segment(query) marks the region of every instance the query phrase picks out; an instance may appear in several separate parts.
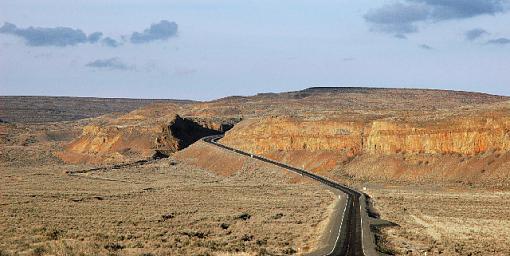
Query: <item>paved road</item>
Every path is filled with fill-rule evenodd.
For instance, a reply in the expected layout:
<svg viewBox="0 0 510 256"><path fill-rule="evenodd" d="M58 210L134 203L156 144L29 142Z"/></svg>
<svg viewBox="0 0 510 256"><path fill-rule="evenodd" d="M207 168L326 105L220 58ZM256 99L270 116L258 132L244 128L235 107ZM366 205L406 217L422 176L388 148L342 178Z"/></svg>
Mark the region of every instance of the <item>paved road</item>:
<svg viewBox="0 0 510 256"><path fill-rule="evenodd" d="M225 149L281 167L306 177L310 178L334 189L336 189L346 194L346 202L345 209L343 213L343 218L339 222L336 242L328 252L320 254L329 256L346 255L352 256L365 255L363 243L363 232L360 202L361 193L357 192L357 191L337 183L329 179L312 173L302 169L297 168L278 162L259 156L248 153L220 144L216 141L223 137L220 135L216 135L203 138L203 141Z"/></svg>

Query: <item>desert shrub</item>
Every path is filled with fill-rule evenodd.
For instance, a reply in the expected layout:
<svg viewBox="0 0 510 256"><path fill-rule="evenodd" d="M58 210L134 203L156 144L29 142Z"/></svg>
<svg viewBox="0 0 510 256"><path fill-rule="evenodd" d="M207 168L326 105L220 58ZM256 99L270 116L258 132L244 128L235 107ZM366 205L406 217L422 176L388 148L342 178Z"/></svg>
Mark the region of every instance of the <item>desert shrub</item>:
<svg viewBox="0 0 510 256"><path fill-rule="evenodd" d="M161 217L163 221L165 221L169 219L171 219L175 217L175 214L173 213L167 213L161 216Z"/></svg>
<svg viewBox="0 0 510 256"><path fill-rule="evenodd" d="M257 241L256 239L256 244L259 246L263 246L267 245L267 239L261 239L263 240L258 239Z"/></svg>
<svg viewBox="0 0 510 256"><path fill-rule="evenodd" d="M65 232L64 230L58 229L52 229L46 233L46 237L47 236L49 240L57 240L63 236Z"/></svg>
<svg viewBox="0 0 510 256"><path fill-rule="evenodd" d="M287 255L291 254L295 254L297 252L294 248L290 247L285 249L281 252L284 254L288 254Z"/></svg>
<svg viewBox="0 0 510 256"><path fill-rule="evenodd" d="M103 247L109 251L116 251L124 249L125 247L124 245L116 242L110 242L112 243L108 243Z"/></svg>
<svg viewBox="0 0 510 256"><path fill-rule="evenodd" d="M32 252L32 255L35 256L40 256L45 254L46 253L46 249L44 247L40 246L39 246L35 248L34 248Z"/></svg>
<svg viewBox="0 0 510 256"><path fill-rule="evenodd" d="M202 247L207 248L213 251L218 251L221 246L220 242L208 240L206 241L197 243L198 246Z"/></svg>
<svg viewBox="0 0 510 256"><path fill-rule="evenodd" d="M386 237L382 234L382 228L380 227L374 227L373 230L375 234L375 243L377 246L376 250L381 253L387 255L396 255L397 253L396 251L388 246L388 242Z"/></svg>
<svg viewBox="0 0 510 256"><path fill-rule="evenodd" d="M248 213L242 213L240 214L235 218L240 219L245 221L251 218L251 215Z"/></svg>
<svg viewBox="0 0 510 256"><path fill-rule="evenodd" d="M283 217L285 215L282 213L278 213L274 215L271 217L274 219L279 219Z"/></svg>
<svg viewBox="0 0 510 256"><path fill-rule="evenodd" d="M230 225L231 224L225 223L221 223L220 226L222 229L228 229Z"/></svg>
<svg viewBox="0 0 510 256"><path fill-rule="evenodd" d="M202 239L207 237L207 234L203 232L197 231L185 231L180 233L189 237L196 237Z"/></svg>
<svg viewBox="0 0 510 256"><path fill-rule="evenodd" d="M259 248L257 256L258 255L274 255L268 251L267 248Z"/></svg>
<svg viewBox="0 0 510 256"><path fill-rule="evenodd" d="M253 240L254 236L250 234L244 234L241 238L241 240L246 242L249 241Z"/></svg>

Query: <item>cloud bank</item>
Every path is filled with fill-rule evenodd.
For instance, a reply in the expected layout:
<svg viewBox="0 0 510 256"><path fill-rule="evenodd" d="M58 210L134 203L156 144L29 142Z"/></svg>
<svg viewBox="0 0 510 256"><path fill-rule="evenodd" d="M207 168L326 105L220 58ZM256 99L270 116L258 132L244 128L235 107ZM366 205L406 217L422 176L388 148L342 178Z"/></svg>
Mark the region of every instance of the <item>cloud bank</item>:
<svg viewBox="0 0 510 256"><path fill-rule="evenodd" d="M88 41L91 43L95 43L100 40L103 35L103 33L101 32L95 32L91 34L88 37Z"/></svg>
<svg viewBox="0 0 510 256"><path fill-rule="evenodd" d="M113 47L113 48L117 47L121 45L121 43L120 43L114 39L110 38L111 37L107 37L103 39L102 38L101 42L104 46Z"/></svg>
<svg viewBox="0 0 510 256"><path fill-rule="evenodd" d="M413 33L418 31L418 26L420 22L439 22L448 20L463 19L484 15L494 15L506 11L505 6L508 0L403 0L405 1L385 5L379 8L370 10L364 15L364 19L371 24L372 30L392 34L400 38L405 37L406 34Z"/></svg>
<svg viewBox="0 0 510 256"><path fill-rule="evenodd" d="M510 39L506 38L499 38L497 39L490 40L486 43L488 44L499 45L506 45L510 44Z"/></svg>
<svg viewBox="0 0 510 256"><path fill-rule="evenodd" d="M51 28L45 27L37 27L19 28L14 24L6 22L0 29L0 33L16 36L24 39L26 45L31 46L54 46L58 47L73 46L86 43L92 43L92 44L100 42L102 46L113 47L118 47L122 45L121 41L108 37L103 37L103 32L95 32L88 35L79 29L67 27L55 27ZM126 36L132 44L137 44L147 43L158 40L168 40L169 38L177 36L178 28L177 23L166 20L163 20L158 23L153 24L142 32L133 32L130 36Z"/></svg>
<svg viewBox="0 0 510 256"><path fill-rule="evenodd" d="M123 62L119 59L119 58L115 57L114 58L104 59L99 59L86 64L85 66L87 67L99 69L116 70L130 70L134 68L134 67L128 65Z"/></svg>
<svg viewBox="0 0 510 256"><path fill-rule="evenodd" d="M133 32L130 38L131 43L138 44L151 42L157 40L166 40L177 35L178 25L174 22L170 22L166 20L159 21L159 23L153 24L142 32Z"/></svg>
<svg viewBox="0 0 510 256"><path fill-rule="evenodd" d="M466 32L465 35L466 40L473 41L485 35L487 35L489 34L486 30L478 28L474 29L473 29Z"/></svg>
<svg viewBox="0 0 510 256"><path fill-rule="evenodd" d="M426 50L434 50L434 48L426 44L421 44L420 43L419 48Z"/></svg>
<svg viewBox="0 0 510 256"><path fill-rule="evenodd" d="M100 32L95 32L87 36L82 30L65 27L46 28L40 27L19 28L15 25L11 23L5 23L0 29L0 33L9 34L23 38L28 46L55 46L60 47L71 46L83 43L94 43L98 41L103 34Z"/></svg>

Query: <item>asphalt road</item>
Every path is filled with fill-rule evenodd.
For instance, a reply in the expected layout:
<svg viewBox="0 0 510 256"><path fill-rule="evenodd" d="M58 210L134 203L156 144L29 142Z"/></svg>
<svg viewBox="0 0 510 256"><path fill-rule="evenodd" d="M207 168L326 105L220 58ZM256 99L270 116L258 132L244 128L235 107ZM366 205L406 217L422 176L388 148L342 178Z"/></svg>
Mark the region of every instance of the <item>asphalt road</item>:
<svg viewBox="0 0 510 256"><path fill-rule="evenodd" d="M326 252L321 253L320 255L334 256L341 255L347 255L351 256L366 255L363 246L363 233L360 200L361 193L357 191L337 183L329 179L312 173L302 169L297 168L278 162L266 158L241 151L221 144L216 141L223 137L221 135L216 135L203 138L203 141L225 149L231 151L269 163L273 164L306 177L317 181L327 186L340 191L346 195L346 204L343 213L343 217L339 215L339 218L343 218L339 222L335 244L330 246L331 249Z"/></svg>

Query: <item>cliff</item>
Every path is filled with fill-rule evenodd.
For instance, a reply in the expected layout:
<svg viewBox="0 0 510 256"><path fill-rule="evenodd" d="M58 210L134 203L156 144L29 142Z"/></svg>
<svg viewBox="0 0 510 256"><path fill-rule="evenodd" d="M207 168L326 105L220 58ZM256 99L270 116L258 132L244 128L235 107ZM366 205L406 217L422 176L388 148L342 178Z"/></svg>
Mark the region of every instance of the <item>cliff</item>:
<svg viewBox="0 0 510 256"><path fill-rule="evenodd" d="M80 137L71 142L59 156L67 162L82 162L103 163L124 161L141 157L145 158L159 152L167 155L184 148L201 137L212 133L228 131L221 142L230 146L326 174L345 175L362 178L395 179L421 179L425 177L440 180L463 178L462 173L472 173L474 177L509 177L505 154L510 151L510 103L507 97L465 92L407 89L339 88L313 88L297 92L261 94L250 97L230 97L209 102L200 102L185 104L156 104L142 108L121 116L110 115L89 120Z"/></svg>
<svg viewBox="0 0 510 256"><path fill-rule="evenodd" d="M415 113L400 114L395 116L359 116L354 118L350 116L325 116L312 118L282 117L266 117L242 121L226 134L221 142L230 146L319 172L328 172L332 171L353 177L402 180L430 179L451 180L473 179L480 180L504 176L506 180L509 174L507 153L510 152L510 104L506 103L488 108L448 111L438 111L430 115Z"/></svg>
<svg viewBox="0 0 510 256"><path fill-rule="evenodd" d="M510 112L505 108L498 111L466 113L468 115L442 116L432 119L418 120L412 117L382 118L371 120L365 120L361 117L355 119L338 117L305 118L287 117L266 117L246 120L240 123L227 133L222 142L226 144L259 154L275 151L286 151L303 150L311 152L322 151L329 151L348 152L354 155L358 155L362 153L381 154L413 153L440 154L458 153L463 154L476 154L486 152L490 150L510 150Z"/></svg>
<svg viewBox="0 0 510 256"><path fill-rule="evenodd" d="M470 155L482 153L492 150L502 150L506 151L510 150L510 116L488 117L490 116L480 116L478 117L463 118L451 120L443 120L436 122L420 124L415 124L407 122L398 122L376 121L372 123L364 150L365 152L386 154L407 153L446 154L457 153L465 155Z"/></svg>
<svg viewBox="0 0 510 256"><path fill-rule="evenodd" d="M173 153L188 146L202 137L219 133L213 128L221 126L213 122L202 121L201 123L179 116L172 106L163 106L140 109L114 119L99 120L94 123L84 127L81 135L66 146L64 151L58 152L57 156L68 163L110 163L127 161L155 156L156 152L159 157Z"/></svg>
<svg viewBox="0 0 510 256"><path fill-rule="evenodd" d="M222 142L229 145L236 146L242 149L259 154L270 151L289 150L305 150L311 152L325 150L329 150L356 153L361 152L364 126L364 123L348 122L337 120L310 120L287 117L269 117L260 119L250 119L237 124L225 137Z"/></svg>

